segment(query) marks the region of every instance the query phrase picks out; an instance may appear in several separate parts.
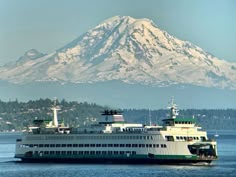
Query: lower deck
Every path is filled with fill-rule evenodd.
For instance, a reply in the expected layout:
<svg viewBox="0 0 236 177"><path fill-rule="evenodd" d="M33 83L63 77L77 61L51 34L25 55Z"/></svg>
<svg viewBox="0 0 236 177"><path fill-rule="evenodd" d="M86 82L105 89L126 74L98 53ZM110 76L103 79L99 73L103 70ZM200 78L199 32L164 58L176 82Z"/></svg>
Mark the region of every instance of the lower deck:
<svg viewBox="0 0 236 177"><path fill-rule="evenodd" d="M121 152L116 151L112 152L113 151L101 151L103 152L97 151L75 151L67 153L66 152L59 154L41 153L33 154L32 152L28 152L28 153L23 155L19 154L14 155L17 158L21 158L23 162L51 162L68 163L66 162L73 163L118 163L125 164L129 163L134 164L146 164L144 163L153 164L181 164L205 162L206 163L210 163L218 158L214 156L208 156L186 155L159 155L150 153L146 154L138 154L134 151L119 151Z"/></svg>

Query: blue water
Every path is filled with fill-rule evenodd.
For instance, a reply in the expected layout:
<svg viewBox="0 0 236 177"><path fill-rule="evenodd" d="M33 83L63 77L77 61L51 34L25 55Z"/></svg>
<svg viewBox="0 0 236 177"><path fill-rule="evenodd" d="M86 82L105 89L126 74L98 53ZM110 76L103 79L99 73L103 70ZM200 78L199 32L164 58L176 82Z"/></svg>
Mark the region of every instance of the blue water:
<svg viewBox="0 0 236 177"><path fill-rule="evenodd" d="M206 166L198 166L170 165L122 165L100 164L59 164L53 163L41 164L17 163L17 159L14 159L15 139L19 137L19 134L13 133L0 133L0 177L69 177L82 177L86 176L91 177L130 177L128 176L137 177L193 177L197 176L208 177L236 177L236 131L221 131L223 132L218 132L220 136L217 138L218 146L219 160L215 161L212 165Z"/></svg>

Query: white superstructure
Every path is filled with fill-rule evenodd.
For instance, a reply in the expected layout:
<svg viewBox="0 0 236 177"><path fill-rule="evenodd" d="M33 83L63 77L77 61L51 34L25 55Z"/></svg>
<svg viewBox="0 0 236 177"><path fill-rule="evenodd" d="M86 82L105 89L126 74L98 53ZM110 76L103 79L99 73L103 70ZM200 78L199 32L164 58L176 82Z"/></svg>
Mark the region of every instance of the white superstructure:
<svg viewBox="0 0 236 177"><path fill-rule="evenodd" d="M23 135L22 139L18 139L16 143L16 150L15 157L20 158L24 161L34 161L77 162L83 163L88 162L93 162L100 163L104 162L119 163L184 163L210 162L217 159L217 143L213 140L209 140L205 131L201 130L201 127L197 126L195 120L191 118L177 118L177 107L172 100L170 107L170 117L163 120L163 126L153 125L146 125L135 123L126 123L121 113L114 111L103 111L103 120L97 124L75 128L66 127L59 123L57 119L57 111L60 109L55 104L53 108L54 114L53 121L46 122L42 120L34 120L35 126L28 132Z"/></svg>

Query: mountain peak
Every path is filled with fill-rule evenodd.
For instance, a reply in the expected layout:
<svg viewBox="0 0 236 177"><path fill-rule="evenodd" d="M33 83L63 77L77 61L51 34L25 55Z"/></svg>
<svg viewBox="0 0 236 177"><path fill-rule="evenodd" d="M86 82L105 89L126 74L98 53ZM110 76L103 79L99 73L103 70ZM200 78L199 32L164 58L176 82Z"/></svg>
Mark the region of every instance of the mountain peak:
<svg viewBox="0 0 236 177"><path fill-rule="evenodd" d="M236 88L236 64L227 62L220 60L194 45L189 42L180 40L157 27L150 19L137 19L127 16L116 16L106 20L68 44L53 54L45 55L34 49L27 51L21 60L15 66L0 68L0 79L7 80L11 78L10 82L15 82L50 81L81 83L86 83L101 82L113 80L119 80L128 83L137 83L147 85L164 86L172 84L188 84L207 87Z"/></svg>

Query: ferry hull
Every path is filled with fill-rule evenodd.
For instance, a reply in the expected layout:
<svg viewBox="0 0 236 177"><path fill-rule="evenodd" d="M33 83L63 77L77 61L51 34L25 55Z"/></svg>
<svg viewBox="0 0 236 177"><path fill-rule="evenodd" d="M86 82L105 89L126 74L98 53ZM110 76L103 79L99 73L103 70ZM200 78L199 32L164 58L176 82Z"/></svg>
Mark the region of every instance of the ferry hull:
<svg viewBox="0 0 236 177"><path fill-rule="evenodd" d="M148 158L39 158L25 157L21 157L21 162L26 163L73 163L77 163L81 164L85 163L98 164L158 164L162 165L168 164L173 165L190 164L188 165L195 164L210 164L214 159L162 159L154 158L156 159Z"/></svg>

